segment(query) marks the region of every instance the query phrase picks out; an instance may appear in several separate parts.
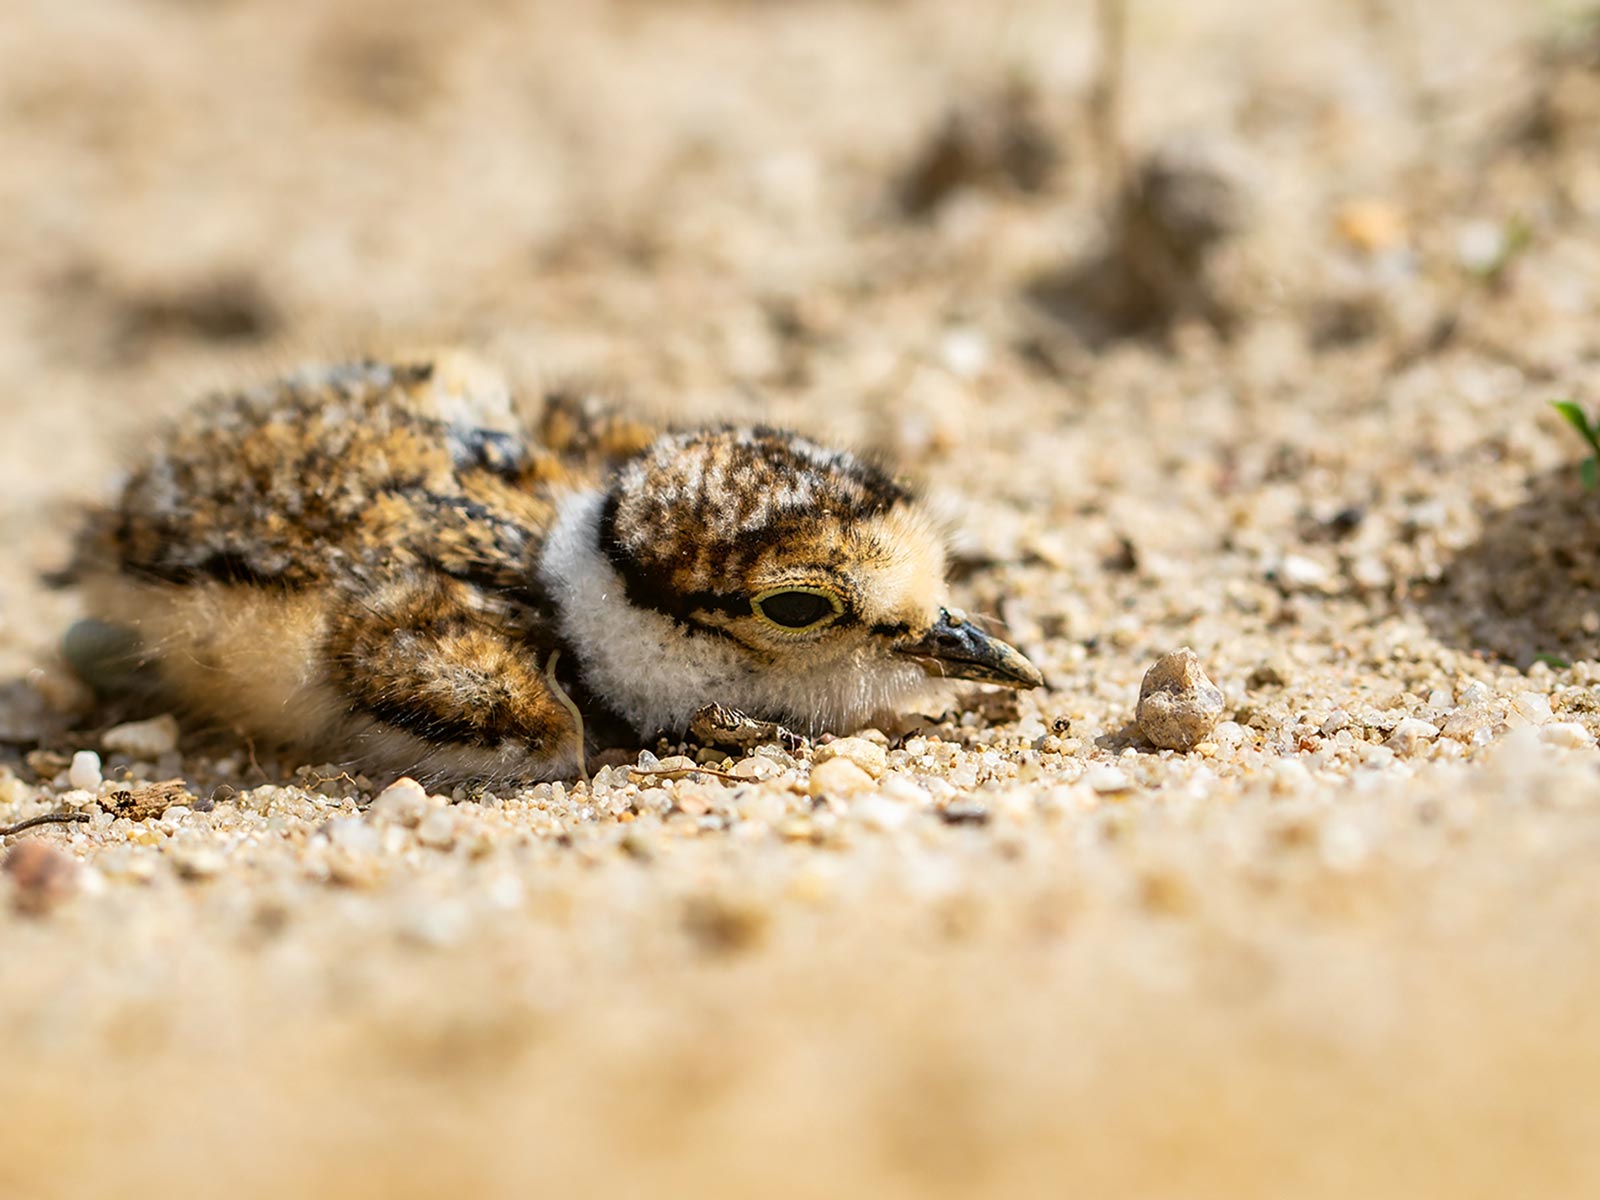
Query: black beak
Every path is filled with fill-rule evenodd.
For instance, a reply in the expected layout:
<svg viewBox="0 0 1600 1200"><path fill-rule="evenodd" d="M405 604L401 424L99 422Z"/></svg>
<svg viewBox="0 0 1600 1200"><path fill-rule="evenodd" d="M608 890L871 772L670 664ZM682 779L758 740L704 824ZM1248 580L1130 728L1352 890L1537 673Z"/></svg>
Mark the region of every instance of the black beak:
<svg viewBox="0 0 1600 1200"><path fill-rule="evenodd" d="M930 675L981 682L1019 689L1030 689L1043 684L1043 676L1031 662L1012 646L988 635L967 620L963 613L941 609L939 619L920 639L898 647L900 653L920 660Z"/></svg>

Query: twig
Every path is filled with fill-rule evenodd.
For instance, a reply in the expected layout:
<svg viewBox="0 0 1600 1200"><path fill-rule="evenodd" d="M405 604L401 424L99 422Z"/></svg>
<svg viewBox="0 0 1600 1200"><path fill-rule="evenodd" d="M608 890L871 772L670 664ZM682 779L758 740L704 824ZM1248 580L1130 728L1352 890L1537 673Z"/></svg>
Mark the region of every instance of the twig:
<svg viewBox="0 0 1600 1200"><path fill-rule="evenodd" d="M0 827L0 837L5 837L47 824L59 824L83 822L90 819L90 813L57 811L39 815L16 823L10 826Z"/></svg>
<svg viewBox="0 0 1600 1200"><path fill-rule="evenodd" d="M255 743L252 738L241 730L236 730L244 740L249 758L250 765L256 772L263 782L271 782L258 760Z"/></svg>

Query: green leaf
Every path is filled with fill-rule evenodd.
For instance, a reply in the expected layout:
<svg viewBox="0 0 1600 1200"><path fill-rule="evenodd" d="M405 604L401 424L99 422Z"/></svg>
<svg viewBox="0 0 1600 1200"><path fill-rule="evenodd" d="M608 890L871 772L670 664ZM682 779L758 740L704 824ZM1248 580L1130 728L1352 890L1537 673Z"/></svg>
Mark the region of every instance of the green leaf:
<svg viewBox="0 0 1600 1200"><path fill-rule="evenodd" d="M1557 655L1548 653L1541 653L1533 656L1534 662L1542 662L1554 669L1561 670L1569 669L1572 665L1569 661Z"/></svg>
<svg viewBox="0 0 1600 1200"><path fill-rule="evenodd" d="M1582 408L1571 400L1555 400L1550 402L1552 407L1581 435L1598 456L1600 454L1600 433L1592 426Z"/></svg>
<svg viewBox="0 0 1600 1200"><path fill-rule="evenodd" d="M1550 405L1560 414L1581 434L1587 438L1590 434L1590 429L1587 417L1579 405L1570 400L1551 400Z"/></svg>
<svg viewBox="0 0 1600 1200"><path fill-rule="evenodd" d="M1600 458L1591 455L1580 464L1580 474L1585 490L1593 493L1600 485Z"/></svg>

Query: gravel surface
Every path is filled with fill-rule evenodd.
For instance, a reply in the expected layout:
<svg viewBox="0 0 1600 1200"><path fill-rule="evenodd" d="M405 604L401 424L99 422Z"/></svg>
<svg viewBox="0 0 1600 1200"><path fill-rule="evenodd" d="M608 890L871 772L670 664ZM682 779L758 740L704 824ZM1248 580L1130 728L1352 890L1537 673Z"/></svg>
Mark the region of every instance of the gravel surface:
<svg viewBox="0 0 1600 1200"><path fill-rule="evenodd" d="M1094 6L950 0L473 5L141 0L113 7L20 0L0 39L0 545L0 957L0 1195L657 1196L1578 1197L1600 1193L1600 501L1579 482L1580 444L1546 402L1600 403L1600 44L1570 4L1429 0L1402 6L1306 0L1270 17L1248 0L1131 0L1119 139L1097 124ZM78 599L41 578L67 560L73 524L164 417L197 395L304 359L457 341L505 364L530 399L547 380L593 378L658 414L781 422L894 459L938 501L954 529L958 602L1002 620L1050 685L1027 695L973 693L897 728L733 757L663 743L577 784L454 794L273 758L160 713L96 709L58 656Z"/></svg>

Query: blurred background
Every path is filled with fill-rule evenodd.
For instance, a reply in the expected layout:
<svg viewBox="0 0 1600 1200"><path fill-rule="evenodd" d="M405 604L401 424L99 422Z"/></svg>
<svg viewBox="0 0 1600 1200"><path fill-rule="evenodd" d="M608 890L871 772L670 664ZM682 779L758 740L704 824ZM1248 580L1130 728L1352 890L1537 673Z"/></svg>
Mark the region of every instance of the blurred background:
<svg viewBox="0 0 1600 1200"><path fill-rule="evenodd" d="M47 499L106 495L137 431L201 392L316 359L456 340L486 350L532 388L548 377L592 376L673 413L764 414L887 451L926 474L951 447L1046 435L1098 404L1096 376L1110 343L1224 340L1248 376L1236 390L1285 397L1319 352L1403 362L1467 341L1549 376L1590 343L1570 314L1587 312L1597 262L1584 228L1597 210L1595 42L1579 2L1309 0L1266 15L1242 0L781 3L467 3L13 0L0 34L0 469L11 482L0 518L7 542L28 538Z"/></svg>
<svg viewBox="0 0 1600 1200"><path fill-rule="evenodd" d="M0 673L17 678L47 658L76 601L37 582L64 558L79 506L104 497L160 419L203 393L318 360L461 342L503 364L527 398L549 380L590 379L676 420L716 415L786 422L891 457L952 515L963 599L1001 617L1060 687L1024 719L1114 731L1150 653L1189 640L1216 664L1242 724L1291 756L1315 742L1327 703L1386 709L1438 694L1417 665L1518 690L1536 663L1596 657L1599 523L1576 499L1576 452L1544 400L1600 401L1600 32L1578 0L457 0L7 0L0 31ZM1148 843L1061 818L1053 860L1031 826L928 859L911 838L851 860L802 846L776 875L732 837L661 867L675 898L712 879L719 898L683 934L616 848L544 859L519 923L470 925L460 958L429 960L439 891L410 892L382 911L271 870L208 894L133 876L128 929L0 925L12 988L0 1014L36 1056L7 1085L38 1155L0 1159L0 1193L43 1196L90 1126L147 1173L184 1148L182 1194L207 1195L207 1171L275 1163L248 1194L354 1195L379 1161L388 1195L508 1194L532 1176L569 1191L596 1180L648 1194L748 1194L777 1162L800 1164L785 1194L1060 1194L1063 1177L1103 1196L1581 1195L1595 1179L1592 853L1595 831L1533 825L1444 861L1448 830L1359 874L1346 832L1276 822L1292 796L1325 816L1350 793L1281 771L1199 837L1157 806ZM1509 768L1485 792L1531 808L1554 784ZM62 1193L114 1189L118 1159L78 1166ZM1253 856L1327 851L1278 875ZM442 893L465 895L490 875L467 864ZM235 1116L271 1153L216 1135ZM1461 791L1442 776L1419 792L1436 809ZM1308 1165L1307 1130L1333 1148ZM237 1091L210 1082L219 1054Z"/></svg>

